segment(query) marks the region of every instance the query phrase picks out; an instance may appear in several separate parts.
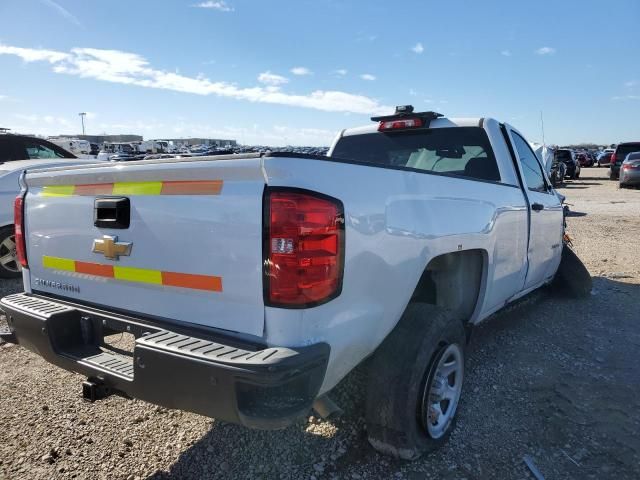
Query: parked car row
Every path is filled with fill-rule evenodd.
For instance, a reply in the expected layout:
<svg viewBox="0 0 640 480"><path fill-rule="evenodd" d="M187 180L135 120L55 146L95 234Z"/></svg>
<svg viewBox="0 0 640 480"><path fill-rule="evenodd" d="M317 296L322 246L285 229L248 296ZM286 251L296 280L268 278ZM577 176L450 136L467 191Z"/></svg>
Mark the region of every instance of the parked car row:
<svg viewBox="0 0 640 480"><path fill-rule="evenodd" d="M619 180L620 187L640 185L640 142L621 142L614 148L608 148L601 151L577 150L570 148L559 148L554 151L554 157L550 172L550 178L555 186L561 185L565 178L574 180L580 178L581 168L590 167L609 167L609 179L614 180Z"/></svg>
<svg viewBox="0 0 640 480"><path fill-rule="evenodd" d="M37 137L12 134L1 134L0 139L0 278L16 278L21 276L21 268L16 256L16 247L14 229L14 219L13 202L20 189L19 178L23 171L30 168L41 168L96 163L96 159L84 159L78 158L72 153L50 141Z"/></svg>
<svg viewBox="0 0 640 480"><path fill-rule="evenodd" d="M627 142L618 144L611 157L610 164L609 178L613 180L619 180L619 184L621 188L629 186L636 186L640 185L640 142Z"/></svg>

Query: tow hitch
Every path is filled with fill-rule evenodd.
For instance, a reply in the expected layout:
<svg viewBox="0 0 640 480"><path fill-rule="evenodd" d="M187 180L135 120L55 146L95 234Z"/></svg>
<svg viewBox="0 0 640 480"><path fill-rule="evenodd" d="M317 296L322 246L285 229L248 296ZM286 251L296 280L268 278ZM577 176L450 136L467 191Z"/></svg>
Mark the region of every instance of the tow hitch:
<svg viewBox="0 0 640 480"><path fill-rule="evenodd" d="M98 380L88 379L82 383L82 396L84 400L92 403L96 401L107 397L112 394L112 390L102 382Z"/></svg>

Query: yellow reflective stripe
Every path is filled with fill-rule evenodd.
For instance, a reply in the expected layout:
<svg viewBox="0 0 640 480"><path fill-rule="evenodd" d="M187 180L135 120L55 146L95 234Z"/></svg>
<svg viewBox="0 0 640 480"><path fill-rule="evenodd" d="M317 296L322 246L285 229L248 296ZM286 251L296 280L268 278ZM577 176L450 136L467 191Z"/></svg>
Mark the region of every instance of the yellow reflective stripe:
<svg viewBox="0 0 640 480"><path fill-rule="evenodd" d="M43 186L41 196L57 197L62 197L71 196L74 195L75 185L51 185L49 186Z"/></svg>
<svg viewBox="0 0 640 480"><path fill-rule="evenodd" d="M162 276L161 271L129 267L114 266L114 278L121 280L162 285Z"/></svg>
<svg viewBox="0 0 640 480"><path fill-rule="evenodd" d="M43 266L46 268L50 268L60 270L75 272L75 261L73 260L56 257L46 256L42 257Z"/></svg>
<svg viewBox="0 0 640 480"><path fill-rule="evenodd" d="M162 181L151 181L147 182L120 182L114 183L112 194L117 195L160 195L162 188Z"/></svg>

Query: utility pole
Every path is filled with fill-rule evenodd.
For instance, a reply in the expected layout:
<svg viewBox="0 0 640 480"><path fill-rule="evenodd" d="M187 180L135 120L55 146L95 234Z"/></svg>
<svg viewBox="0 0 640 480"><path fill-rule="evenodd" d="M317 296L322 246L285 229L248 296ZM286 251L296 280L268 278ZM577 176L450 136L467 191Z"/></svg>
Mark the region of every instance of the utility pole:
<svg viewBox="0 0 640 480"><path fill-rule="evenodd" d="M543 113L541 109L540 114L541 128L542 132L542 136L543 146L546 146L545 137L544 126Z"/></svg>
<svg viewBox="0 0 640 480"><path fill-rule="evenodd" d="M85 130L84 117L87 115L86 112L82 112L78 114L81 118L82 128L82 135L85 136Z"/></svg>

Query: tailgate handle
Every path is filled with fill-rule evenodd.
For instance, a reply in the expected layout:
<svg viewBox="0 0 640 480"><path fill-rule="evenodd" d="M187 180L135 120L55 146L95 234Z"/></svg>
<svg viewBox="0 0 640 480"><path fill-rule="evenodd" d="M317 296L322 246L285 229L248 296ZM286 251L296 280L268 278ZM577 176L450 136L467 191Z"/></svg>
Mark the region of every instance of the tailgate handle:
<svg viewBox="0 0 640 480"><path fill-rule="evenodd" d="M94 206L94 225L101 228L124 229L129 228L130 222L130 202L129 198L123 197L111 197L109 198L96 198Z"/></svg>

